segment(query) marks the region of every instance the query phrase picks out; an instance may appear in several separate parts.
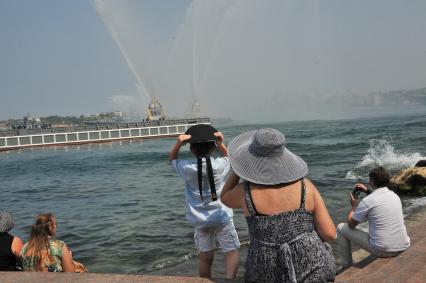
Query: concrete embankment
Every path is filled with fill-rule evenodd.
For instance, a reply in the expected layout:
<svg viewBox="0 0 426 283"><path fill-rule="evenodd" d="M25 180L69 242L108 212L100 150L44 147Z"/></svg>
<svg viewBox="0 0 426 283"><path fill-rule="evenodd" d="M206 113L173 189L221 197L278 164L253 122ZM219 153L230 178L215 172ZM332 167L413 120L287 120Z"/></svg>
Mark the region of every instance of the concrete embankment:
<svg viewBox="0 0 426 283"><path fill-rule="evenodd" d="M411 240L411 247L396 257L390 258L378 258L363 251L356 252L355 255L358 260L354 265L337 276L336 282L422 282L426 282L426 270L424 266L426 259L426 207L421 207L405 219L406 226Z"/></svg>
<svg viewBox="0 0 426 283"><path fill-rule="evenodd" d="M0 272L0 283L55 283L59 282L74 283L100 283L98 282L107 283L174 283L205 283L214 282L209 280L195 277L185 277L163 276L128 275L106 274L84 273L86 274L64 273L21 272Z"/></svg>

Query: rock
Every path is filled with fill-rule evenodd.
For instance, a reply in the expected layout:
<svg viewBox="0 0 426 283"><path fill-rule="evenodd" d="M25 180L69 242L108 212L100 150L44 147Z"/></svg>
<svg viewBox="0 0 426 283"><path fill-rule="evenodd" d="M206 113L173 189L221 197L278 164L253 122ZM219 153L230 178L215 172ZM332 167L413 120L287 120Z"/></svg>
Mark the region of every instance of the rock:
<svg viewBox="0 0 426 283"><path fill-rule="evenodd" d="M391 178L389 188L393 190L398 193L403 194L414 196L426 196L426 167L413 167L405 169L400 171L395 175Z"/></svg>
<svg viewBox="0 0 426 283"><path fill-rule="evenodd" d="M426 160L421 160L417 162L415 166L416 167L426 167Z"/></svg>

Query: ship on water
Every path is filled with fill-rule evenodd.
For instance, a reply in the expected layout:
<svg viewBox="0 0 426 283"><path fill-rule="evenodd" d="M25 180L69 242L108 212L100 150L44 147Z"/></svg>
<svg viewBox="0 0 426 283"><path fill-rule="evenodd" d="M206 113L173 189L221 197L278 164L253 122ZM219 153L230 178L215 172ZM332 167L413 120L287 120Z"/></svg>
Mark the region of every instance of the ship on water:
<svg viewBox="0 0 426 283"><path fill-rule="evenodd" d="M87 122L83 125L68 127L50 127L24 128L0 130L0 151L5 151L32 147L49 146L59 146L74 145L92 143L102 143L123 140L165 138L173 137L183 133L191 126L199 124L210 124L210 118L206 117L199 117L199 103L195 100L192 107L193 111L189 118L177 119L171 119L167 118L161 105L157 97L152 97L147 109L146 118L141 121L135 122L120 122L114 123L110 122L98 121Z"/></svg>

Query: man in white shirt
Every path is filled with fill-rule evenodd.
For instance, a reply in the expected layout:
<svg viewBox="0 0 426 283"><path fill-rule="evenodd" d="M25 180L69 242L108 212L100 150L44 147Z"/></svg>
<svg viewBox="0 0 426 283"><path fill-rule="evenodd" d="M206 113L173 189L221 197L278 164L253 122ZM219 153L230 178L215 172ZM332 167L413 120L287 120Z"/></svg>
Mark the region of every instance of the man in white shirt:
<svg viewBox="0 0 426 283"><path fill-rule="evenodd" d="M350 201L352 208L349 212L347 219L347 223L340 223L337 227L337 238L342 267L346 267L352 264L351 241L359 247L379 257L392 257L407 249L410 245L410 239L407 233L403 217L402 206L400 198L392 191L387 188L390 179L389 175L383 167L373 168L369 173L370 185L374 191L360 201L350 192ZM369 233L363 231L355 228L359 223L369 221ZM367 192L368 190L366 185L358 183L354 187Z"/></svg>

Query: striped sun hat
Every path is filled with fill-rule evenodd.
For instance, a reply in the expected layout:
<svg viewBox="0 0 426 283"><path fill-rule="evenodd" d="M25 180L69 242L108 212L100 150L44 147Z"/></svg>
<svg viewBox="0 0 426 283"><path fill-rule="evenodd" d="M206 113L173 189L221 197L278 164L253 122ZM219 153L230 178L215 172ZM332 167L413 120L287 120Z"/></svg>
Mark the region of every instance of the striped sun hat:
<svg viewBox="0 0 426 283"><path fill-rule="evenodd" d="M274 185L284 183L288 183L299 180L307 175L308 171L307 165L303 159L289 151L285 146L285 138L282 133L274 129L268 128L246 132L237 136L231 140L228 146L230 163L234 172L242 178L253 183L267 185Z"/></svg>

